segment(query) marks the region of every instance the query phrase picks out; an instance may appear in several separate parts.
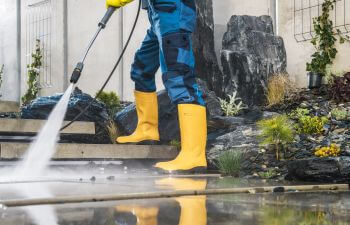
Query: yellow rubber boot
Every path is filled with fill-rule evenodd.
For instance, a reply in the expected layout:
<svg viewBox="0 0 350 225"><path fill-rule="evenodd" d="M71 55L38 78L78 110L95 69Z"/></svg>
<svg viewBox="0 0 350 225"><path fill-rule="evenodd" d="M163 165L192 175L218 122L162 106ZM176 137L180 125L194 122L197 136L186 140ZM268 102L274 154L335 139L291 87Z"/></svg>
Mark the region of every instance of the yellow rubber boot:
<svg viewBox="0 0 350 225"><path fill-rule="evenodd" d="M179 204L181 208L181 212L180 216L179 225L194 225L192 224L201 225L207 225L206 196L188 196L186 197L180 197L175 199ZM180 190L206 190L207 180L205 179L201 179L197 180L188 178L167 178L156 181L156 185L162 188Z"/></svg>
<svg viewBox="0 0 350 225"><path fill-rule="evenodd" d="M202 106L198 105L190 104L179 104L178 106L181 137L181 150L179 154L175 160L168 162L161 162L156 164L155 167L162 170L164 172L198 172L207 168L206 153L207 129L206 108Z"/></svg>
<svg viewBox="0 0 350 225"><path fill-rule="evenodd" d="M134 91L137 114L138 118L138 122L137 127L133 134L129 136L119 137L116 141L121 144L130 143L138 143L144 141L159 141L158 120L158 103L157 96L156 92L148 93L136 91Z"/></svg>
<svg viewBox="0 0 350 225"><path fill-rule="evenodd" d="M158 216L159 208L157 207L150 207L132 206L116 206L116 210L119 212L129 212L133 214L137 219L137 225L158 225Z"/></svg>

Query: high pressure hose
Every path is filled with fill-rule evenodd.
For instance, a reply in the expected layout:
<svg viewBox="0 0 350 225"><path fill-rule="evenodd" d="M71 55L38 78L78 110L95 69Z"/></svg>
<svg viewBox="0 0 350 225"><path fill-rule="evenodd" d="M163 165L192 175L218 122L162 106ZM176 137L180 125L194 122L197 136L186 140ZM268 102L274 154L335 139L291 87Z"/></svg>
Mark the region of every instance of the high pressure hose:
<svg viewBox="0 0 350 225"><path fill-rule="evenodd" d="M129 36L125 45L118 59L108 77L99 91L96 95L82 111L72 120L67 124L60 129L60 131L64 130L78 120L89 108L97 98L103 91L108 83L112 77L115 71L119 65L123 57L133 35L138 21L141 9L141 1L143 0L139 0L138 9L134 23ZM88 53L101 30L105 28L108 21L116 9L117 8L109 7L106 14L99 24L99 28L95 34L88 47L82 59L77 65L73 72L70 82L74 84L76 84L77 83L79 79L84 66L84 62Z"/></svg>

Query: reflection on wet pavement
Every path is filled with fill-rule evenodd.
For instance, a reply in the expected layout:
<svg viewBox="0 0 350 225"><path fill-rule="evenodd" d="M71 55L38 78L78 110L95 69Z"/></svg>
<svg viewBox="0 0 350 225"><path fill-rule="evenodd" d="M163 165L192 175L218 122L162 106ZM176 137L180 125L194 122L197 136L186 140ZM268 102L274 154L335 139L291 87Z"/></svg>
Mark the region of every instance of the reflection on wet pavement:
<svg viewBox="0 0 350 225"><path fill-rule="evenodd" d="M58 224L63 225L196 225L214 224L225 225L231 224L244 225L341 225L350 224L350 192L321 192L315 193L262 194L250 195L243 194L231 195L180 197L172 199L161 199L77 204L62 205L54 206L57 216ZM268 186L282 183L266 183L262 181L214 178L166 177L142 177L136 178L116 178L112 181L98 176L95 182L79 181L52 182L44 184L54 196L90 194L126 193L143 192L162 190L179 190L234 187L245 186ZM0 225L30 225L35 223L22 208L0 209ZM5 199L19 198L12 194L7 185L0 185L0 199ZM26 184L28 189L33 184ZM45 218L44 211L41 216Z"/></svg>

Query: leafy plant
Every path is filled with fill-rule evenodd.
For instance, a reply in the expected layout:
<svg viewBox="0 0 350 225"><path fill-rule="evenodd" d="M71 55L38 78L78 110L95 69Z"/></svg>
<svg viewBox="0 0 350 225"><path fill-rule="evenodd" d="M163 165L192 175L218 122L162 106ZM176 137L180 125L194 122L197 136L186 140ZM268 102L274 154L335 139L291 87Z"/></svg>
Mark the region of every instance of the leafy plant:
<svg viewBox="0 0 350 225"><path fill-rule="evenodd" d="M279 157L279 153L280 147L292 142L294 139L294 132L292 124L288 118L287 116L283 115L282 116L278 116L270 119L266 119L262 120L257 123L258 127L261 131L261 135L260 133L259 137L261 140L261 144L265 145L267 144L274 145L276 153L276 158L278 161Z"/></svg>
<svg viewBox="0 0 350 225"><path fill-rule="evenodd" d="M230 176L238 177L242 166L243 154L241 151L236 151L231 150L224 152L218 159L217 165L219 169L220 173Z"/></svg>
<svg viewBox="0 0 350 225"><path fill-rule="evenodd" d="M234 116L238 114L241 110L246 108L240 98L237 97L237 91L235 91L232 95L228 95L229 97L229 101L227 101L224 99L219 98L221 108L224 112L226 116Z"/></svg>
<svg viewBox="0 0 350 225"><path fill-rule="evenodd" d="M322 7L322 14L319 16L313 19L313 24L315 35L311 42L315 46L316 52L312 55L312 59L311 63L307 63L307 71L318 73L322 75L326 75L327 66L332 64L338 52L335 46L337 39L335 36L338 35L340 38L340 43L344 43L347 37L342 36L339 30L335 33L334 30L333 23L331 19L330 13L334 8L334 3L338 0L324 0Z"/></svg>
<svg viewBox="0 0 350 225"><path fill-rule="evenodd" d="M309 115L310 113L310 111L308 109L298 108L296 110L292 111L289 115L289 117L293 119L298 120L300 117Z"/></svg>
<svg viewBox="0 0 350 225"><path fill-rule="evenodd" d="M266 171L262 172L258 172L259 177L265 179L270 179L276 176L277 176L277 171L275 170L277 169L271 168Z"/></svg>
<svg viewBox="0 0 350 225"><path fill-rule="evenodd" d="M269 106L274 105L275 105L282 102L285 98L291 95L295 88L294 88L292 83L290 79L289 78L288 74L276 74L271 77L268 82L267 100Z"/></svg>
<svg viewBox="0 0 350 225"><path fill-rule="evenodd" d="M329 121L327 117L312 116L306 115L307 116L303 116L299 117L298 122L297 126L296 124L296 129L299 134L319 134L323 133L324 129L324 127Z"/></svg>
<svg viewBox="0 0 350 225"><path fill-rule="evenodd" d="M107 107L109 114L113 116L120 108L121 107L120 102L120 100L118 96L115 92L105 92L105 91L98 94L97 92L97 100L98 100L104 103Z"/></svg>
<svg viewBox="0 0 350 225"><path fill-rule="evenodd" d="M346 110L336 108L332 110L331 113L332 118L335 118L337 120L346 120L349 114Z"/></svg>
<svg viewBox="0 0 350 225"><path fill-rule="evenodd" d="M334 77L332 84L330 88L330 94L332 98L333 99L337 102L349 102L350 100L350 72L348 72L342 77Z"/></svg>
<svg viewBox="0 0 350 225"><path fill-rule="evenodd" d="M22 98L22 100L23 104L27 104L38 97L38 95L40 88L40 69L42 65L42 53L40 45L40 40L36 40L36 45L35 52L31 54L33 62L31 64L27 65L28 71L28 82L27 80L28 89L27 91Z"/></svg>

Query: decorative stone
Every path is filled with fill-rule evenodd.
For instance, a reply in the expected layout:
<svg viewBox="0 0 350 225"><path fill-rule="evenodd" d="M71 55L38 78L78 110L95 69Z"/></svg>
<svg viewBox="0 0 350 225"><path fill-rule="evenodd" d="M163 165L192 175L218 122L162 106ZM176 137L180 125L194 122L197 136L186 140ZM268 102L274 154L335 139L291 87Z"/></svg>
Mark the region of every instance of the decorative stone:
<svg viewBox="0 0 350 225"><path fill-rule="evenodd" d="M350 157L344 156L343 157L321 158L308 158L297 160L290 161L287 165L288 172L287 179L291 180L295 180L311 182L328 182L332 183L339 182L350 182Z"/></svg>
<svg viewBox="0 0 350 225"><path fill-rule="evenodd" d="M284 45L283 38L273 35L273 23L271 17L267 16L256 17L252 16L232 16L228 24L228 29L223 38L223 49L221 53L221 58L224 76L216 78L223 81L217 82L221 84L221 91L226 96L231 94L236 90L246 105L261 105L265 103L268 78L272 75L285 72L287 63L286 56L286 51Z"/></svg>

